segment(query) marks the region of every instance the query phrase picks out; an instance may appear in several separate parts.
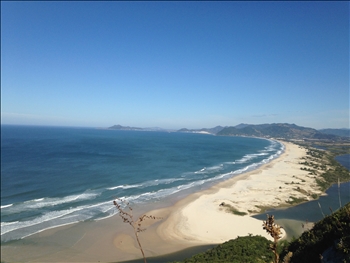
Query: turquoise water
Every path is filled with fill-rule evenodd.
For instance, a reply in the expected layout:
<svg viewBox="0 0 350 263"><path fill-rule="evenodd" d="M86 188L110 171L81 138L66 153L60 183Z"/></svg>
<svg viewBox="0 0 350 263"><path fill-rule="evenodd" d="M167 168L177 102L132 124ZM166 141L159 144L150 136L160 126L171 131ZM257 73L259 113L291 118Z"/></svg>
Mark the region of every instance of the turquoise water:
<svg viewBox="0 0 350 263"><path fill-rule="evenodd" d="M126 199L131 204L143 204L160 202L166 198L205 188L217 182L233 177L246 171L254 169L278 156L283 150L282 145L274 141L254 138L230 137L183 133L151 132L106 130L86 128L45 127L1 125L1 241L4 242L25 237L49 228L89 220L96 220L112 216L117 213L111 201L117 197Z"/></svg>

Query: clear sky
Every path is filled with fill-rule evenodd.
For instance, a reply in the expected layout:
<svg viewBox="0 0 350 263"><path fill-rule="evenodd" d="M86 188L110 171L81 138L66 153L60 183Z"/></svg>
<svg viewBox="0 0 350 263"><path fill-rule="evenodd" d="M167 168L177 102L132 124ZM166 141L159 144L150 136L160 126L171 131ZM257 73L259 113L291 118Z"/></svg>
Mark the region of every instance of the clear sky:
<svg viewBox="0 0 350 263"><path fill-rule="evenodd" d="M69 1L55 2L7 2L1 1L1 124L7 124L106 127L116 124L127 126L174 128L209 128L217 125L232 126L242 123L258 124L267 123L290 123L315 128L349 128L349 2L228 2L110 2L73 2Z"/></svg>

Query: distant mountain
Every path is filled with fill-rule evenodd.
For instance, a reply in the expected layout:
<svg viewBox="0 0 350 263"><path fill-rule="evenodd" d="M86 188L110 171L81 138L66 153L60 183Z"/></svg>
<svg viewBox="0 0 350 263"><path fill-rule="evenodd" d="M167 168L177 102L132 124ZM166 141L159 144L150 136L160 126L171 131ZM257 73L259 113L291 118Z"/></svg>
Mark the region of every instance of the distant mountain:
<svg viewBox="0 0 350 263"><path fill-rule="evenodd" d="M191 129L183 128L177 131L177 132L181 132L196 133L202 133L213 134L215 135L223 129L225 128L221 126L217 126L213 128Z"/></svg>
<svg viewBox="0 0 350 263"><path fill-rule="evenodd" d="M350 129L349 129L343 128L345 129L325 129L317 130L320 132L326 134L330 134L343 137L348 137L349 139L350 135Z"/></svg>
<svg viewBox="0 0 350 263"><path fill-rule="evenodd" d="M326 134L316 130L316 129L299 126L294 124L282 123L275 123L273 124L265 124L255 125L241 124L234 127L226 127L216 134L219 135L227 135L246 136L261 137L274 138L291 139L298 140L307 139L327 140L338 141L342 138L333 134Z"/></svg>
<svg viewBox="0 0 350 263"><path fill-rule="evenodd" d="M233 127L236 127L234 128L240 129L244 128L248 126L250 126L250 124L246 124L242 123Z"/></svg>
<svg viewBox="0 0 350 263"><path fill-rule="evenodd" d="M119 125L115 125L110 127L107 129L118 130L142 130L142 128L135 127L123 126Z"/></svg>
<svg viewBox="0 0 350 263"><path fill-rule="evenodd" d="M350 129L328 129L318 130L311 128L299 126L292 124L284 123L262 124L257 125L240 123L239 125L227 127L217 126L212 128L192 129L182 128L176 132L199 133L226 136L249 136L254 137L277 138L291 140L302 140L306 139L311 140L344 141L349 141L350 137ZM175 130L168 130L157 127L147 128L131 127L127 126L115 125L107 128L113 130L123 130L146 131L153 131L172 132Z"/></svg>
<svg viewBox="0 0 350 263"><path fill-rule="evenodd" d="M138 127L133 127L117 125L115 125L110 127L107 129L114 130L126 130L143 131L152 131L167 132L172 131L174 130L169 130L157 127L142 128Z"/></svg>

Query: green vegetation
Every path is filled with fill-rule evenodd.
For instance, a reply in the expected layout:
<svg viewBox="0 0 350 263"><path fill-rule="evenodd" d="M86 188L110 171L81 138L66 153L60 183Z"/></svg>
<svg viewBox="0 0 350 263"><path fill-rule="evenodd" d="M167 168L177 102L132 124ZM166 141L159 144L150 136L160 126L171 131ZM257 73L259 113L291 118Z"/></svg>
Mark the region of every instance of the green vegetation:
<svg viewBox="0 0 350 263"><path fill-rule="evenodd" d="M182 261L178 261L173 263L203 263L207 262L236 263L270 263L274 261L287 263L332 262L350 263L350 202L329 216L316 223L312 229L306 231L298 238L290 242L285 240L277 242L279 238L272 242L261 236L247 236L228 241L209 250ZM323 191L330 187L333 183L350 181L350 175L349 171L335 160L335 156L345 154L350 154L350 150L349 145L340 145L332 144L328 147L324 146L328 151L318 150L304 144L302 146L307 148L307 155L301 164L305 166L300 169L310 171L306 177L315 178L317 183ZM304 194L308 194L298 186L306 182L304 179L293 176L297 180L285 184L291 184L296 186L295 190ZM240 212L230 204L222 203L219 204L229 212L238 215L246 215L246 212ZM289 204L293 205L308 200L290 196ZM256 206L261 213L271 207ZM318 199L318 194L311 194L311 198ZM264 229L268 228L265 222ZM124 216L129 214L124 212ZM250 210L250 213L255 212Z"/></svg>
<svg viewBox="0 0 350 263"><path fill-rule="evenodd" d="M232 212L233 214L243 216L248 214L246 212L242 212L237 210L232 210Z"/></svg>
<svg viewBox="0 0 350 263"><path fill-rule="evenodd" d="M326 157L328 161L331 168L327 170L323 173L321 175L323 179L323 181L318 179L317 183L321 186L322 190L326 190L328 188L333 184L338 182L338 180L341 182L349 181L350 179L350 174L348 170L337 162L334 158L336 157L332 154L327 154Z"/></svg>
<svg viewBox="0 0 350 263"><path fill-rule="evenodd" d="M315 224L313 228L304 232L300 237L290 242L284 241L278 242L278 251L280 262L299 263L321 262L320 257L326 262L339 262L350 263L350 202L343 207ZM271 247L274 243L261 236L253 236L251 235L231 240L215 247L203 253L198 254L192 257L176 263L203 263L207 262L234 263L269 263L274 261L274 255L271 251ZM325 261L331 259L332 261Z"/></svg>
<svg viewBox="0 0 350 263"><path fill-rule="evenodd" d="M331 215L326 217L317 223L315 225L311 230L305 232L297 239L291 242L281 255L281 259L289 252L293 252L293 255L290 262L304 263L315 262L320 262L320 254L325 259L332 258L334 262L350 262L350 202L336 212Z"/></svg>
<svg viewBox="0 0 350 263"><path fill-rule="evenodd" d="M225 207L227 212L234 213L232 214L243 216L248 214L246 212L242 212L233 207L232 205L228 204L227 204L223 202L223 203L220 204L221 207Z"/></svg>
<svg viewBox="0 0 350 263"><path fill-rule="evenodd" d="M304 202L308 200L304 198L298 198L291 196L288 198L291 199L286 202L291 205L298 204L302 202Z"/></svg>
<svg viewBox="0 0 350 263"><path fill-rule="evenodd" d="M312 195L311 193L311 197L314 199L317 199L319 196L317 194L313 193Z"/></svg>
<svg viewBox="0 0 350 263"><path fill-rule="evenodd" d="M309 140L313 142L317 141L334 143L335 142L349 142L349 137L341 137L333 134L329 134L323 133L314 129L295 125L296 124L280 123L274 123L272 124L249 125L249 124L226 127L219 131L217 135L225 136L229 135L234 136L250 136L274 138L303 140Z"/></svg>
<svg viewBox="0 0 350 263"><path fill-rule="evenodd" d="M335 156L338 155L350 154L350 143L343 143L333 144L325 143L321 144L319 143L320 146L325 148L327 151L332 152Z"/></svg>
<svg viewBox="0 0 350 263"><path fill-rule="evenodd" d="M350 263L350 203L349 203L331 215L326 217L319 222L310 230L306 231L298 238L290 242L284 241L278 242L279 254L280 262L300 263L313 262L321 262L320 256L324 260L332 259L332 262L341 262ZM183 263L202 262L267 262L273 262L274 255L270 250L273 243L265 238L260 236L247 236L231 240L211 249L204 253L199 254L183 261ZM307 155L301 163L304 166L300 169L310 172L307 176L315 178L322 191L324 191L333 184L339 182L345 182L350 180L350 175L349 171L335 160L336 155L350 154L350 149L349 145L325 144L329 147L324 146L327 150L319 150L314 148L309 145L301 145L307 148ZM306 199L291 196L288 203L292 205L306 201ZM222 204L228 211L237 214L243 213L228 204ZM298 185L306 181L301 178L295 178L301 180L285 184L296 184L296 191L304 192ZM318 199L318 194L311 194L312 199ZM263 211L268 207L260 207L256 206Z"/></svg>
<svg viewBox="0 0 350 263"><path fill-rule="evenodd" d="M309 171L309 175L314 175L319 177L315 179L318 185L319 185L322 191L324 191L330 187L333 184L338 182L338 180L341 182L345 182L350 180L350 175L349 171L343 166L336 161L335 158L339 153L344 153L345 149L343 146L338 146L341 148L332 147L333 151L326 151L307 147L307 156L303 158L305 160L299 164L305 165L299 169Z"/></svg>
<svg viewBox="0 0 350 263"><path fill-rule="evenodd" d="M246 236L244 237L239 237L233 240L231 240L211 249L206 252L198 254L192 257L180 262L185 263L203 263L207 262L214 263L218 262L223 263L254 263L259 263L272 262L274 257L269 248L272 242L263 237L259 236Z"/></svg>
<svg viewBox="0 0 350 263"><path fill-rule="evenodd" d="M346 137L350 137L350 129L322 129L320 130L319 131L319 132L327 134L332 134L337 136Z"/></svg>

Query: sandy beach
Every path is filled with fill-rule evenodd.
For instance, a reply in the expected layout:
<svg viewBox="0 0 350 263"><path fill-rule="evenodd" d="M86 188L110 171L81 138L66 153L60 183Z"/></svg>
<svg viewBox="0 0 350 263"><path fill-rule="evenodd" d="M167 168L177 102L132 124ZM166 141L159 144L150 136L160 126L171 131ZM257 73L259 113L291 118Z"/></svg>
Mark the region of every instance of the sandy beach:
<svg viewBox="0 0 350 263"><path fill-rule="evenodd" d="M270 238L262 228L262 221L250 217L266 208L285 206L295 198L302 198L311 200L312 193L321 194L317 186L315 176L308 175L307 171L301 170L301 158L306 156L306 150L297 145L287 142L282 142L285 146L285 151L276 159L250 172L242 174L218 184L206 190L191 194L173 205L165 208L153 210L145 214L162 217L162 220L147 220L143 226L148 228L145 232L140 233L140 239L147 257L160 255L175 252L193 246L222 243L234 238L251 234ZM45 231L21 240L4 245L1 249L2 260L8 262L115 262L140 258L141 254L139 250L130 226L121 222L121 218L115 217L95 222L88 222L70 225Z"/></svg>
<svg viewBox="0 0 350 263"><path fill-rule="evenodd" d="M277 207L286 205L295 198L300 198L311 199L311 193L321 194L318 188L314 177L309 176L308 172L300 170L301 165L299 163L302 157L306 155L306 151L295 144L288 143L284 143L286 148L284 153L277 159L251 172L244 174L221 183L205 191L192 195L193 200L180 202L169 216L158 228L158 233L165 239L172 239L185 240L189 242L210 243L221 243L239 236L244 236L250 234L263 236L270 238L263 230L261 226L261 221L248 216L262 211L262 209L269 207ZM246 215L235 215L227 211L230 208L241 213L246 213Z"/></svg>

